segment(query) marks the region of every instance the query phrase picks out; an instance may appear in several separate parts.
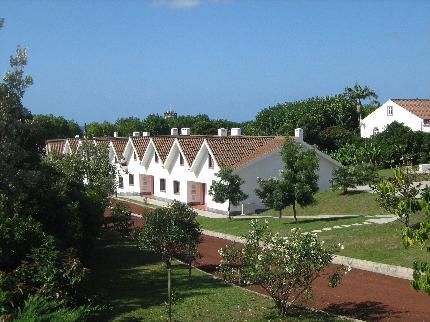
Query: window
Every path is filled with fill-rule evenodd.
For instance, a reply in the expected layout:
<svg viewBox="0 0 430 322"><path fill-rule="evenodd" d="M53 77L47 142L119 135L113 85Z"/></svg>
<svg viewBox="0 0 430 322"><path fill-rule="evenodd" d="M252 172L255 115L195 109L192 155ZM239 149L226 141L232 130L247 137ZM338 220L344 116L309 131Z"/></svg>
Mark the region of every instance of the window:
<svg viewBox="0 0 430 322"><path fill-rule="evenodd" d="M137 155L134 151L133 155L135 162L137 159Z"/></svg>
<svg viewBox="0 0 430 322"><path fill-rule="evenodd" d="M173 181L173 190L174 194L179 194L180 192L180 182L178 181Z"/></svg>
<svg viewBox="0 0 430 322"><path fill-rule="evenodd" d="M423 126L427 126L426 127L430 126L430 119L424 119L423 124Z"/></svg>
<svg viewBox="0 0 430 322"><path fill-rule="evenodd" d="M134 175L133 174L129 174L129 185L132 186L134 185Z"/></svg>
<svg viewBox="0 0 430 322"><path fill-rule="evenodd" d="M123 188L123 177L121 176L119 176L118 181L118 188Z"/></svg>
<svg viewBox="0 0 430 322"><path fill-rule="evenodd" d="M208 155L208 166L211 170L212 169L214 168L213 159L211 155L209 153Z"/></svg>
<svg viewBox="0 0 430 322"><path fill-rule="evenodd" d="M393 114L393 106L387 106L387 114L388 116L392 116Z"/></svg>
<svg viewBox="0 0 430 322"><path fill-rule="evenodd" d="M375 135L379 134L379 130L376 126L373 130L373 135Z"/></svg>
<svg viewBox="0 0 430 322"><path fill-rule="evenodd" d="M160 179L160 190L161 192L165 192L166 190L166 180L164 179Z"/></svg>
<svg viewBox="0 0 430 322"><path fill-rule="evenodd" d="M179 161L180 161L180 165L183 166L184 164L184 159L182 155L183 154L180 154Z"/></svg>
<svg viewBox="0 0 430 322"><path fill-rule="evenodd" d="M158 163L159 162L159 158L156 152L154 155L154 159L155 163Z"/></svg>

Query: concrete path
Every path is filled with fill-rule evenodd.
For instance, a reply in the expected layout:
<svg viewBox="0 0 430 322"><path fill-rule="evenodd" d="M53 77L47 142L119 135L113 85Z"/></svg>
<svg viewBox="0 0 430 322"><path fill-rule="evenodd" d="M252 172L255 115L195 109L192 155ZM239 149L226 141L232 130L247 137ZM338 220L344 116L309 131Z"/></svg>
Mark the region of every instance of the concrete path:
<svg viewBox="0 0 430 322"><path fill-rule="evenodd" d="M376 193L367 185L363 185L365 186L358 186L355 188L349 188L348 191L358 191L372 193ZM422 181L420 182L414 182L414 184L416 187L420 185L421 185L421 189L422 189L429 186L430 188L430 181Z"/></svg>

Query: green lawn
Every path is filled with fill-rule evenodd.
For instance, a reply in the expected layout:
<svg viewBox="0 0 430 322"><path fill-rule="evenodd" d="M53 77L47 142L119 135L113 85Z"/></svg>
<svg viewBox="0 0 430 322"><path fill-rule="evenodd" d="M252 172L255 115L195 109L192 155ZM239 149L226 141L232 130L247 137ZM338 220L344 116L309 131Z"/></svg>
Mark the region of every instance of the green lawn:
<svg viewBox="0 0 430 322"><path fill-rule="evenodd" d="M352 226L347 228L335 229L318 233L319 238L331 243L340 243L344 245L345 249L340 252L339 255L378 262L407 267L412 267L414 259L422 259L430 262L430 254L416 246L406 249L403 247L401 238L402 234L402 224L397 222L387 224L376 224L356 226ZM293 223L291 219L286 219L268 218L270 228L274 231L287 235L291 228L300 227L305 231L347 224L362 222L368 218L362 217L350 219L322 220L317 219L313 220L306 219L300 220L297 224ZM249 227L249 220L235 218L229 221L228 219L214 219L202 217L198 217L198 220L204 229L240 236L248 231Z"/></svg>
<svg viewBox="0 0 430 322"><path fill-rule="evenodd" d="M120 239L116 234L109 232L105 232L98 244L92 260L92 275L88 286L98 294L97 298L99 303L107 307L91 319L95 321L167 321L167 311L164 302L166 298L166 272L162 263L154 256L139 250L133 245ZM270 299L224 283L199 270L193 270L193 276L190 282L187 277L187 269L177 262L172 270L173 282L177 300L174 306L174 321L322 321L338 321L342 319L323 313L299 309L295 310L291 316L283 319L279 318Z"/></svg>
<svg viewBox="0 0 430 322"><path fill-rule="evenodd" d="M362 192L351 192L344 195L337 191L327 190L322 192L318 192L315 196L317 202L313 205L303 208L297 207L297 215L355 215L359 214L364 215L386 214L386 212L379 207L376 201L376 195L374 194ZM272 215L277 216L279 212L271 210L260 213L266 215ZM292 207L287 207L283 212L284 215L293 215Z"/></svg>
<svg viewBox="0 0 430 322"><path fill-rule="evenodd" d="M275 218L263 218L260 220L268 220L269 226L272 231L283 233L287 232L293 228L300 228L304 231L311 231L315 229L320 229L333 226L347 224L360 223L366 220L367 218L361 216L356 218L338 219L299 219L296 224L293 219L285 218L281 219ZM198 216L197 219L204 229L240 236L244 234L249 230L249 226L251 219L234 218L230 220L222 218L210 218Z"/></svg>

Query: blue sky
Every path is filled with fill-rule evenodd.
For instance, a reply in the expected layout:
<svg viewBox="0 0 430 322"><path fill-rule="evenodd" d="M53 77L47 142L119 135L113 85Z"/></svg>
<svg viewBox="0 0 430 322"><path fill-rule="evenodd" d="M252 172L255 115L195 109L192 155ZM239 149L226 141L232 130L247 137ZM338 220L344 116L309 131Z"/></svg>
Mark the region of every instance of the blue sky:
<svg viewBox="0 0 430 322"><path fill-rule="evenodd" d="M211 117L241 121L253 118L260 109L285 101L335 94L357 81L376 90L382 102L389 98L430 98L430 0L388 1L279 1L226 0L96 1L30 1L2 0L0 16L5 18L5 26L0 32L0 71L6 71L8 59L18 43L30 49L28 71L36 82L26 93L24 103L34 113L51 113L82 122L109 120L113 121L119 117L135 116L143 118L150 113L163 113L170 105L180 114L206 113Z"/></svg>

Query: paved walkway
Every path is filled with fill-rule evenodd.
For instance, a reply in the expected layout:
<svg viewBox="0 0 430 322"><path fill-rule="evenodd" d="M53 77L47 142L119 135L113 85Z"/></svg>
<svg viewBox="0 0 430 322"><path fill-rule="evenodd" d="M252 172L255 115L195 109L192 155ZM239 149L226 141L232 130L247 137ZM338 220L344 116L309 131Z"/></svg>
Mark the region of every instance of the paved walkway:
<svg viewBox="0 0 430 322"><path fill-rule="evenodd" d="M354 188L349 188L348 191L358 191L371 193L375 193L375 191L371 189L368 185L363 185L365 186L358 186ZM414 185L417 186L421 185L421 189L426 188L424 187L430 186L430 181L423 181L419 182L414 182Z"/></svg>
<svg viewBox="0 0 430 322"><path fill-rule="evenodd" d="M307 305L331 313L369 321L430 321L430 296L422 292L417 292L411 289L407 280L402 279L353 268L344 278L340 286L336 288L329 288L327 279L328 274L334 270L336 266L332 265L314 283L314 299ZM220 262L219 250L231 241L214 237L204 236L203 240L198 249L203 257L196 261L195 266L213 274ZM264 290L253 285L250 289L265 294Z"/></svg>

